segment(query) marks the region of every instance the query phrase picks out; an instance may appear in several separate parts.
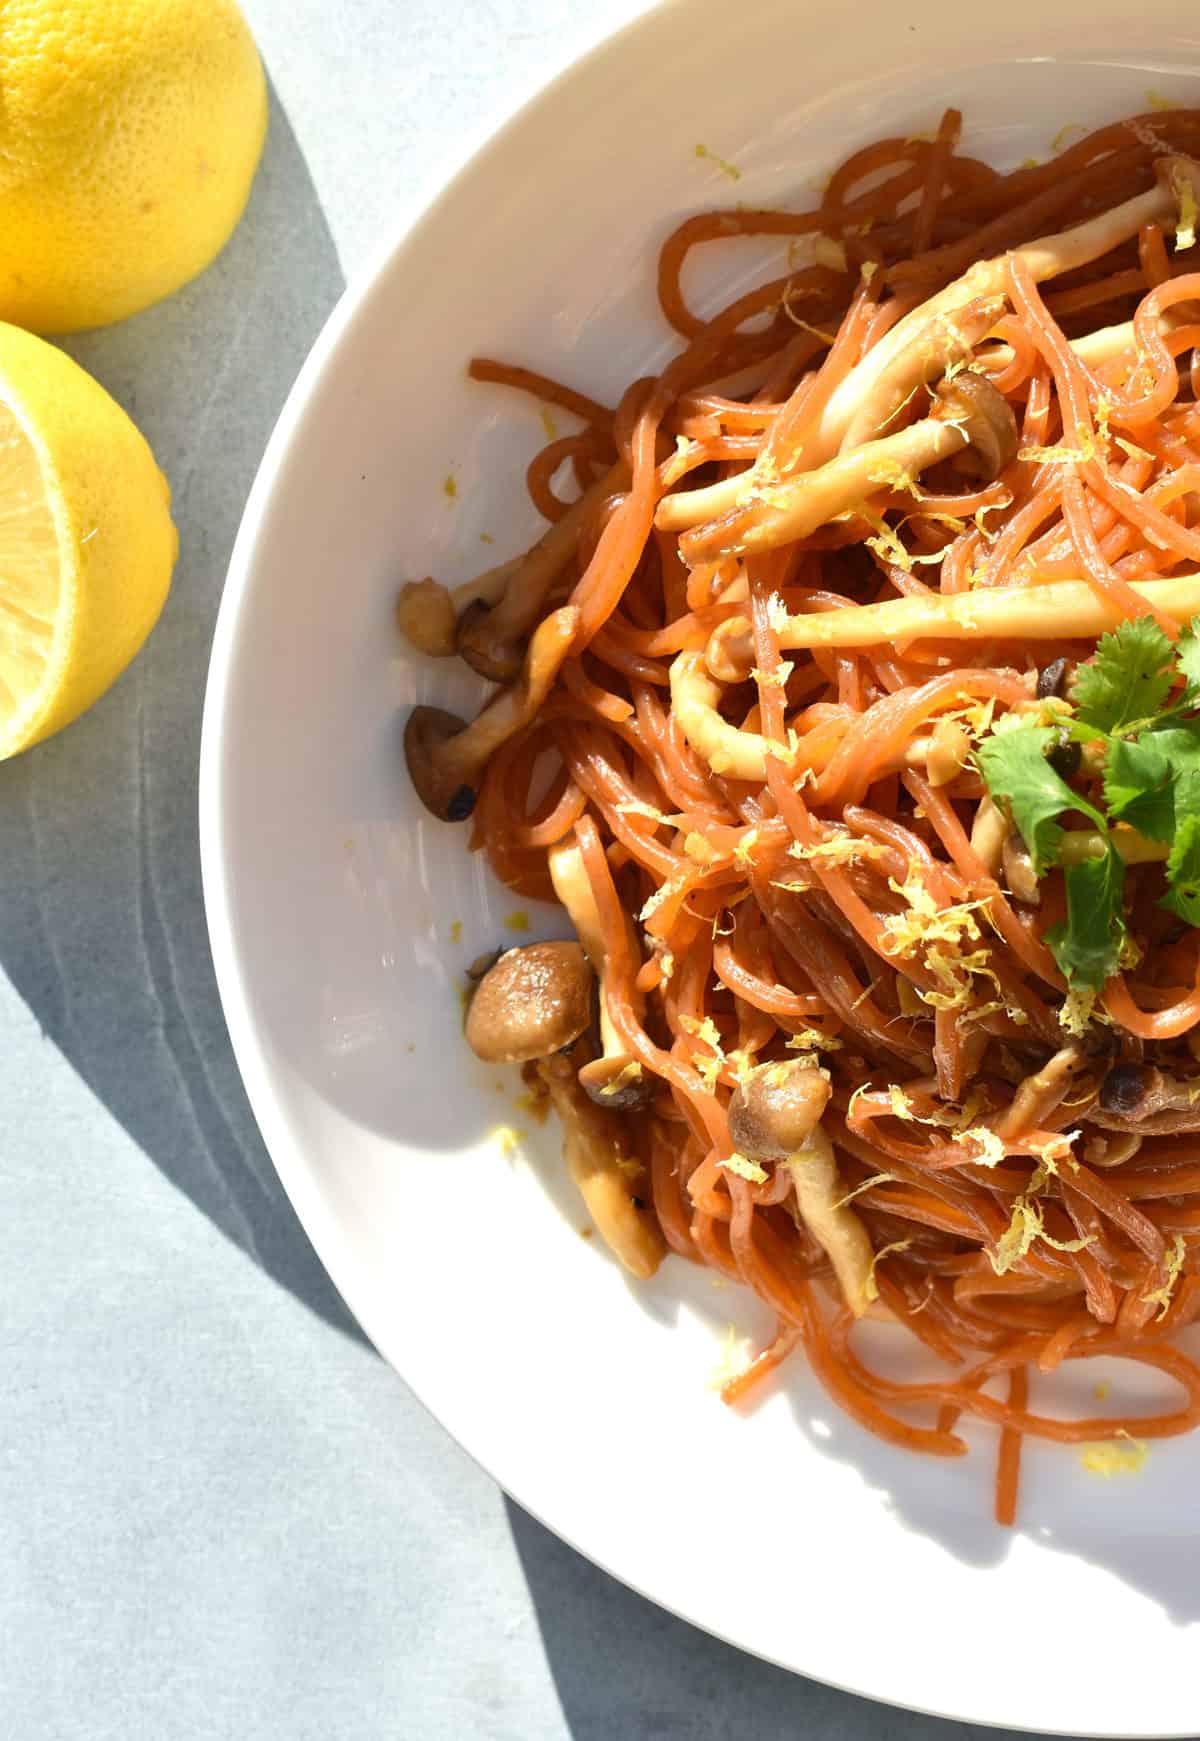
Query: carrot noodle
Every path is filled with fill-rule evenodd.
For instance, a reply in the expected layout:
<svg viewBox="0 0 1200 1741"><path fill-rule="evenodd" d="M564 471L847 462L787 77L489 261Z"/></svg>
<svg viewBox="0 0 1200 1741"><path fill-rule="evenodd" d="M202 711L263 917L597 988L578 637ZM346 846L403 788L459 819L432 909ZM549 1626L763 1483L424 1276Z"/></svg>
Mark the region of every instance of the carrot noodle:
<svg viewBox="0 0 1200 1741"><path fill-rule="evenodd" d="M548 438L527 462L526 490L537 511L571 536L539 614L573 606L578 626L541 707L493 751L478 781L470 843L522 897L554 899L547 854L574 840L602 946L605 1031L650 1084L643 1104L621 1114L640 1195L670 1251L749 1286L775 1315L775 1333L720 1393L731 1406L752 1403L799 1359L859 1427L914 1453L960 1457L981 1427L995 1435L995 1519L1016 1520L1023 1443L1170 1437L1200 1426L1200 1368L1174 1339L1200 1318L1200 948L1161 906L1162 864L1128 865L1125 920L1139 947L1101 990L1095 1022L1080 1035L1049 943L1067 908L1062 873L1052 869L1031 893L1010 864L1010 824L988 798L972 749L997 720L1031 710L1043 667L1090 658L1095 639L1030 644L1016 637L791 651L780 643L780 621L882 602L1082 579L1119 620L1152 616L1173 640L1182 626L1133 588L1200 565L1200 253L1169 198L1055 273L1027 243L1083 225L1155 188L1158 159L1200 151L1200 110L1172 109L1105 125L1044 163L1002 172L961 151L962 115L949 109L931 136L878 140L835 167L814 209L729 208L690 216L661 245L657 299L680 344L661 373L632 379L613 405L524 366L476 357L469 376L539 400ZM981 475L967 453L928 465L917 479L886 467L807 535L772 545L760 536L796 485L935 411L929 321L979 303L978 279L953 281L987 259L997 318L969 355L936 364L951 376L968 366L1008 402L1020 438L1015 458ZM825 1074L839 1213L856 1220L874 1256L866 1296L889 1327L866 1356L818 1221L797 1195L802 1166L736 1156L729 1105L755 1068L801 1058ZM1116 1356L1170 1380L1180 1397L1156 1410L1080 1418L1030 1405L1031 1374L1048 1391L1071 1362ZM762 245L764 280L712 315L699 312L692 267L749 238ZM1114 1063L1150 1067L1185 1092L1142 1122L1105 1105L1105 1078ZM937 1375L917 1383L882 1370L899 1337L920 1344Z"/></svg>

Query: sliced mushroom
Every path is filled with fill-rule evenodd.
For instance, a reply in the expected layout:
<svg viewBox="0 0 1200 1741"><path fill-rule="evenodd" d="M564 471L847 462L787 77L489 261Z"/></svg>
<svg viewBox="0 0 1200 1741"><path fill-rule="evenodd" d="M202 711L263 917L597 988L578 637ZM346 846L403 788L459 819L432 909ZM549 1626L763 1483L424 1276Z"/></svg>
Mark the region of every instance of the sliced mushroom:
<svg viewBox="0 0 1200 1741"><path fill-rule="evenodd" d="M583 951L577 943L564 941L537 943L516 948L503 954L480 980L468 1010L465 1031L468 1043L479 1058L492 1063L520 1063L540 1059L574 1044L587 1029L591 1021L593 974Z"/></svg>
<svg viewBox="0 0 1200 1741"><path fill-rule="evenodd" d="M559 1057L543 1060L537 1065L563 1126L563 1151L567 1166L602 1239L628 1272L641 1280L653 1276L667 1250L656 1217L634 1193L629 1177L632 1159L625 1144L626 1123L617 1115L596 1105L577 1081L578 1059Z"/></svg>
<svg viewBox="0 0 1200 1741"><path fill-rule="evenodd" d="M644 1108L653 1097L654 1085L638 1060L628 1053L612 1023L607 1004L608 963L600 917L576 836L572 834L549 848L548 861L550 875L558 899L566 909L599 983L599 1009L602 1055L584 1064L579 1071L579 1083L598 1105L620 1112ZM637 959L637 944L631 921L626 917L628 944Z"/></svg>
<svg viewBox="0 0 1200 1741"><path fill-rule="evenodd" d="M458 623L456 650L472 668L490 681L511 682L520 670L527 637L544 613L545 601L577 550L580 533L593 510L626 481L629 472L621 460L584 492L524 556L508 566L507 583L494 601L483 594L467 605Z"/></svg>
<svg viewBox="0 0 1200 1741"><path fill-rule="evenodd" d="M424 805L436 816L445 821L464 821L475 807L480 777L494 751L532 720L542 706L570 650L578 626L579 611L564 606L542 621L530 642L518 683L498 693L470 725L443 710L420 705L409 715L404 734L405 758L413 784Z"/></svg>
<svg viewBox="0 0 1200 1741"><path fill-rule="evenodd" d="M874 1259L873 1245L859 1216L842 1201L845 1195L831 1141L820 1120L830 1097L830 1086L822 1071L798 1058L784 1062L760 1065L749 1071L732 1095L728 1110L730 1138L738 1152L757 1163L785 1164L792 1176L797 1202L804 1222L830 1259L845 1302L855 1317L861 1317L869 1310Z"/></svg>

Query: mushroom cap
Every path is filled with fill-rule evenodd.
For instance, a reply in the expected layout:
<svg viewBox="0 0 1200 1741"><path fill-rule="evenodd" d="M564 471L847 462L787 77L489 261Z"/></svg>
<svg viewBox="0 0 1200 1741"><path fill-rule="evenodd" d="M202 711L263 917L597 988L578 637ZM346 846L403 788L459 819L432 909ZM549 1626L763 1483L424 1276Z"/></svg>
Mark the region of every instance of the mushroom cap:
<svg viewBox="0 0 1200 1741"><path fill-rule="evenodd" d="M514 682L521 670L525 648L523 643L497 636L493 615L493 608L486 599L474 599L466 606L458 620L456 650L465 663L487 680L500 683Z"/></svg>
<svg viewBox="0 0 1200 1741"><path fill-rule="evenodd" d="M1133 1063L1120 1063L1109 1070L1101 1086L1100 1106L1103 1111L1126 1116L1136 1115L1161 1082L1158 1072L1151 1067Z"/></svg>
<svg viewBox="0 0 1200 1741"><path fill-rule="evenodd" d="M404 751L407 768L415 790L424 805L439 819L450 822L464 821L474 809L477 793L474 787L463 782L458 774L441 765L437 753L440 747L465 729L466 721L443 709L423 705L414 708L408 717L404 732Z"/></svg>
<svg viewBox="0 0 1200 1741"><path fill-rule="evenodd" d="M613 1055L595 1059L581 1067L578 1073L578 1083L596 1104L613 1111L624 1112L645 1109L653 1099L655 1088L654 1079L647 1077L635 1058L625 1055Z"/></svg>
<svg viewBox="0 0 1200 1741"><path fill-rule="evenodd" d="M1016 456L1019 445L1019 433L1011 406L995 386L981 375L968 370L940 382L935 390L935 398L947 418L962 426L969 439L969 445L979 464L981 475L988 481L994 481Z"/></svg>
<svg viewBox="0 0 1200 1741"><path fill-rule="evenodd" d="M465 1025L466 1040L478 1056L488 1062L523 1062L544 1058L574 1043L592 1022L593 974L579 943L563 941L532 944L507 951L483 977L470 1004Z"/></svg>
<svg viewBox="0 0 1200 1741"><path fill-rule="evenodd" d="M450 656L454 655L457 624L454 602L447 589L430 576L420 581L408 583L402 587L397 600L396 611L398 626L412 646L431 656Z"/></svg>
<svg viewBox="0 0 1200 1741"><path fill-rule="evenodd" d="M782 1161L802 1148L824 1112L832 1091L824 1072L800 1057L785 1061L761 1065L748 1072L732 1094L728 1109L730 1137L737 1151L754 1161Z"/></svg>

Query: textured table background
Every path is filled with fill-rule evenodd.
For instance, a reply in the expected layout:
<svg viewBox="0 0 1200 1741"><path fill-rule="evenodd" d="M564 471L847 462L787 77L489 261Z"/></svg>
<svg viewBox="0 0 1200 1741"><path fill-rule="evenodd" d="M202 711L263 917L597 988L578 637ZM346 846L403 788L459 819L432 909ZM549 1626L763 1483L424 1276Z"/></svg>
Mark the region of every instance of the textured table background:
<svg viewBox="0 0 1200 1741"><path fill-rule="evenodd" d="M377 1738L741 1737L946 1735L948 1728L802 1682L715 1643L618 1586L516 1509L424 1413L358 1334L295 1224L251 1120L225 1035L206 947L197 855L195 778L206 658L228 554L257 460L291 381L338 293L459 139L600 29L606 10L577 0L244 0L273 84L270 140L246 219L216 268L165 306L69 345L142 425L172 481L183 549L167 613L135 669L79 725L0 771L0 1106L0 1353L0 1735L7 1741L373 1741Z"/></svg>

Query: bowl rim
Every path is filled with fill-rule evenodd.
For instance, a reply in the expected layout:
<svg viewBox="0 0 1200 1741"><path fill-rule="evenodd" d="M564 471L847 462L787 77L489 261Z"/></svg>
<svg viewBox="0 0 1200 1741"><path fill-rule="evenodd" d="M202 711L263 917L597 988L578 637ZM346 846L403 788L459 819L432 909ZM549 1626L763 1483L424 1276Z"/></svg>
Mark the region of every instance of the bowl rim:
<svg viewBox="0 0 1200 1741"><path fill-rule="evenodd" d="M376 1351L413 1397L477 1468L551 1533L619 1583L688 1624L755 1659L848 1694L921 1715L1032 1734L1121 1736L1131 1731L1033 1727L1007 1716L989 1717L895 1696L883 1686L837 1678L807 1663L762 1649L664 1598L609 1562L604 1552L581 1544L572 1530L549 1520L518 1482L504 1481L449 1427L416 1385L382 1352L384 1338L374 1333L375 1309L362 1301L352 1266L341 1258L318 1188L289 1129L273 1081L273 1066L259 1038L237 938L229 884L229 844L224 817L225 720L234 676L239 629L250 600L275 488L294 447L303 437L312 404L364 310L421 223L444 200L448 200L479 160L582 68L632 34L651 14L681 9L687 0L630 0L616 22L595 19L572 37L550 66L524 78L512 94L493 104L456 147L448 148L399 207L383 237L349 279L323 323L281 407L249 490L227 567L210 650L202 713L197 798L201 878L207 929L221 1007L243 1087L272 1164L304 1232L346 1306ZM1136 1732L1187 1741L1193 1729Z"/></svg>

